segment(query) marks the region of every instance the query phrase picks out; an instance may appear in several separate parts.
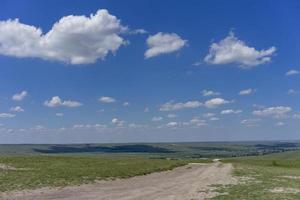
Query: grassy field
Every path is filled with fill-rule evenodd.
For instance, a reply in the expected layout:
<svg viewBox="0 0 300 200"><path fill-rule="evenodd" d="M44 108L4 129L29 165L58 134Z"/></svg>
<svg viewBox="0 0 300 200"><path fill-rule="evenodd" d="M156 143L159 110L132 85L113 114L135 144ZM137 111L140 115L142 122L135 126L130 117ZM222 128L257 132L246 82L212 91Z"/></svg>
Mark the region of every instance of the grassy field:
<svg viewBox="0 0 300 200"><path fill-rule="evenodd" d="M186 164L190 161L186 160L151 159L146 157L118 156L30 156L16 157L12 156L10 157L0 157L0 163L11 167L11 169L0 169L0 192L16 190L37 188L47 186L60 186L73 185L92 182L99 179L116 178L121 178L147 174L152 172L166 170Z"/></svg>
<svg viewBox="0 0 300 200"><path fill-rule="evenodd" d="M52 187L82 184L104 179L131 177L132 176L147 174L152 172L166 170L192 162L208 162L213 158L222 158L222 162L232 163L235 168L234 174L239 180L239 184L227 186L218 186L216 190L222 194L216 197L217 200L246 199L253 200L300 199L300 150L296 150L300 147L299 142L252 142L240 143L236 142L234 143L173 143L151 144L94 144L72 145L0 145L0 193L15 190L30 189L48 186ZM8 166L11 168L4 168Z"/></svg>
<svg viewBox="0 0 300 200"><path fill-rule="evenodd" d="M226 162L233 163L235 167L235 175L239 177L240 183L237 185L222 187L217 190L218 191L225 194L217 197L214 199L223 200L239 199L250 200L280 200L284 199L287 200L292 199L290 200L300 199L300 151L290 151L292 152L277 153L263 156L249 157L227 159L223 161Z"/></svg>

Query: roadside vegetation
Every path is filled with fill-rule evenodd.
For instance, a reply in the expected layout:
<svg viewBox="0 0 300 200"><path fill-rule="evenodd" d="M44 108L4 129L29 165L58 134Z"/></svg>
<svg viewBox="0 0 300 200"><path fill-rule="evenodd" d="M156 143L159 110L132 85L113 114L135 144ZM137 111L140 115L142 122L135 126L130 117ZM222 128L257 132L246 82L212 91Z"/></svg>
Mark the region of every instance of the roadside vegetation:
<svg viewBox="0 0 300 200"><path fill-rule="evenodd" d="M179 166L187 164L188 160L153 159L145 157L109 155L105 156L44 156L0 157L0 192L16 190L30 189L44 187L57 187L87 183L99 180L117 178L123 178L151 173L164 170L169 170Z"/></svg>
<svg viewBox="0 0 300 200"><path fill-rule="evenodd" d="M291 151L289 152L279 153L262 156L233 158L222 161L234 164L235 170L234 175L238 177L239 183L240 184L221 187L216 190L223 195L213 198L219 200L230 200L234 199L253 200L291 200L300 199L300 151Z"/></svg>

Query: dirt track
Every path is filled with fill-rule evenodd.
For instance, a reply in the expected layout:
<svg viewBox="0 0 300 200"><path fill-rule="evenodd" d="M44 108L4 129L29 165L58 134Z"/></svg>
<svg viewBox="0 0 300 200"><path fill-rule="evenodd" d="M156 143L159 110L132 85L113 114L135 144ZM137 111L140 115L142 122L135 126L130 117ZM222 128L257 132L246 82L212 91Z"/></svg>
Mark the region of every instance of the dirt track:
<svg viewBox="0 0 300 200"><path fill-rule="evenodd" d="M174 169L174 170L130 178L111 181L102 181L92 184L55 189L44 188L35 190L19 192L5 195L0 200L51 200L55 199L64 200L198 200L210 198L216 195L209 186L215 184L231 184L237 181L231 177L232 165L228 164L222 164L217 162L212 164L192 164Z"/></svg>

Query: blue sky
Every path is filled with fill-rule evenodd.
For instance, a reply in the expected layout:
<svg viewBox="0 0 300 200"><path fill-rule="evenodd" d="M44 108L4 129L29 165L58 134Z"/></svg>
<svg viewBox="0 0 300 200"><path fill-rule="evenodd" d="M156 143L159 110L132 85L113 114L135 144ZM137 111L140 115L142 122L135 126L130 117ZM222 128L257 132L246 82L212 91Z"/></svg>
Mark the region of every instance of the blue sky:
<svg viewBox="0 0 300 200"><path fill-rule="evenodd" d="M299 14L300 5L299 1L219 1L133 1L72 1L56 0L46 1L30 0L26 1L2 0L0 8L0 62L1 66L0 81L0 143L58 143L103 142L142 142L244 140L299 139L300 101L300 56L300 29Z"/></svg>

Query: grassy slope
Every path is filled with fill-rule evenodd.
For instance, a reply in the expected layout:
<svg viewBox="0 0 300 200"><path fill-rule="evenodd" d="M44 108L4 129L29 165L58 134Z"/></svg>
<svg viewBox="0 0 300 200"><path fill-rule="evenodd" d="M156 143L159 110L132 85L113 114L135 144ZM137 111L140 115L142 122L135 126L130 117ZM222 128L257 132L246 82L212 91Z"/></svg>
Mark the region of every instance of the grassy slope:
<svg viewBox="0 0 300 200"><path fill-rule="evenodd" d="M235 168L235 175L241 178L241 183L237 185L224 187L218 190L219 192L223 192L227 195L222 195L215 198L215 199L230 200L234 199L265 200L263 199L269 200L296 199L300 199L300 192L296 193L274 193L270 192L270 190L278 187L300 189L300 151L292 151L290 152L280 153L276 154L272 154L264 156L248 157L229 159L225 160L225 162L229 162L234 164ZM294 179L290 178L285 178L282 176L291 176L295 177Z"/></svg>
<svg viewBox="0 0 300 200"><path fill-rule="evenodd" d="M0 170L0 192L33 188L48 186L62 186L86 183L99 179L104 179L113 177L120 178L146 174L151 172L171 169L178 166L186 164L189 161L178 160L156 159L152 159L144 157L116 156L111 156L44 156L10 157L0 157L0 163L8 165L20 169L18 170Z"/></svg>

